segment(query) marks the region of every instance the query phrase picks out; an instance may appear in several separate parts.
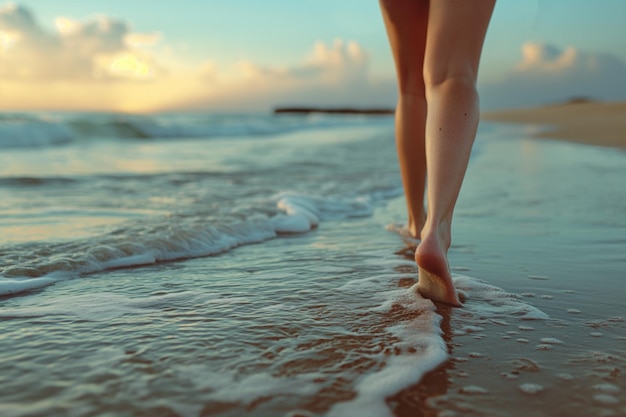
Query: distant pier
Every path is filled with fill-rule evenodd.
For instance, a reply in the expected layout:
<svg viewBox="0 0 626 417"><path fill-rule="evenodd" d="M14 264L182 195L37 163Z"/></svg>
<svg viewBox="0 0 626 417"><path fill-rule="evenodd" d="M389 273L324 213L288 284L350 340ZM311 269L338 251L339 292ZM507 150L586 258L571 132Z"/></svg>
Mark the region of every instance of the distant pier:
<svg viewBox="0 0 626 417"><path fill-rule="evenodd" d="M333 114L352 114L375 115L393 115L395 110L386 108L367 108L363 109L346 107L342 108L333 108L311 107L276 107L273 112L275 114L308 114L312 113Z"/></svg>

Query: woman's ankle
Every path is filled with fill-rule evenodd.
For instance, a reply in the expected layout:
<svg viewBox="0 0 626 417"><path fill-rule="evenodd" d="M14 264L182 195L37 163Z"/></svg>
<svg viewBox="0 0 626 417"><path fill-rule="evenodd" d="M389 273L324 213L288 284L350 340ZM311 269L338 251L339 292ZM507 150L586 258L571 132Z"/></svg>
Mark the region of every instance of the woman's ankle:
<svg viewBox="0 0 626 417"><path fill-rule="evenodd" d="M438 243L446 255L448 250L451 245L451 222L446 219L439 221L430 221L427 219L424 225L420 231L420 235L423 240L437 239Z"/></svg>

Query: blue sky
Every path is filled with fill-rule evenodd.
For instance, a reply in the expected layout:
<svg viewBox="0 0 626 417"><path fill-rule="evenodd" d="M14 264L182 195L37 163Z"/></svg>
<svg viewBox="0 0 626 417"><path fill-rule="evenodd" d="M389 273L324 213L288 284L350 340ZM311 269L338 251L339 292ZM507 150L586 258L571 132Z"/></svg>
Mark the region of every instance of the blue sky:
<svg viewBox="0 0 626 417"><path fill-rule="evenodd" d="M81 97L61 94L63 82L81 83L95 95L102 94L103 108L134 111L184 108L231 109L261 109L282 103L323 104L354 104L349 97L366 105L393 105L393 65L377 1L355 0L181 0L177 1L119 0L38 0L18 2L20 8L28 11L53 43L63 42L83 52L90 44L77 42L78 35L94 38L91 22L96 19L122 22L125 26L124 39L144 39L140 41L119 41L117 49L97 49L71 65L60 61L72 53L72 49L60 49L43 62L54 62L59 73L53 81L39 73L26 85L26 66L36 64L33 54L47 55L46 49L33 46L37 37L27 32L10 35L0 58L16 66L2 74L5 94L21 94L18 107L27 107L33 84L50 89L49 100L42 106L55 108L54 96L65 97L65 107L82 107ZM626 68L626 24L626 2L619 0L500 0L496 6L484 48L479 82L485 107L517 107L547 103L578 95L588 95L611 100L626 99ZM102 63L87 74L61 69L85 66L87 62ZM150 108L135 97L153 91L157 105ZM67 18L73 31L58 35L58 17ZM97 42L111 37L114 32L99 28ZM190 79L198 75L204 84L191 85ZM113 89L98 85L106 81L109 87L113 86L109 77L117 80ZM6 10L8 3L0 1L5 17L12 13ZM29 45L34 49L29 54L18 52ZM4 27L0 17L0 41ZM197 92L203 88L207 90L205 97ZM11 32L5 19L4 32Z"/></svg>

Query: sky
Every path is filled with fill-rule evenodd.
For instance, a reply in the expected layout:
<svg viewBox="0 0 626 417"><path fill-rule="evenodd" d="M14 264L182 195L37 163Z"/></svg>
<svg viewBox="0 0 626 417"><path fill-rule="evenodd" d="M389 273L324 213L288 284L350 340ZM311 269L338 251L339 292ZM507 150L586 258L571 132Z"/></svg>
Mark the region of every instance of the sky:
<svg viewBox="0 0 626 417"><path fill-rule="evenodd" d="M374 0L106 0L29 0L13 2L0 1L0 111L61 110L134 112L187 111L231 112L268 111L276 106L291 105L392 107L397 99L395 72L378 3ZM622 0L498 0L483 49L479 78L482 109L515 108L548 104L582 96L605 100L626 100L626 3Z"/></svg>

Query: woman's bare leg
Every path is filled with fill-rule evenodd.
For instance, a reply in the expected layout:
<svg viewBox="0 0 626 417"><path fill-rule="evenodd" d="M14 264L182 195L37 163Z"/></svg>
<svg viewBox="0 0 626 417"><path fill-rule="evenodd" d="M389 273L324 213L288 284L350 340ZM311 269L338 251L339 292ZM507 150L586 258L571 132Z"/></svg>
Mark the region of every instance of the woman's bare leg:
<svg viewBox="0 0 626 417"><path fill-rule="evenodd" d="M463 181L479 120L479 110L476 80L483 42L494 5L496 0L437 0L430 3L424 70L425 89L428 106L426 129L426 151L428 186L427 194L428 216L421 233L421 240L415 255L419 270L418 288L423 295L437 301L460 305L452 280L447 259L447 253L451 243L451 227L454 207Z"/></svg>
<svg viewBox="0 0 626 417"><path fill-rule="evenodd" d="M426 43L428 12L428 0L380 0L380 5L396 66L399 94L395 117L396 144L408 211L408 227L411 235L418 238L425 221L424 202L426 171L425 144L426 107L426 96L423 75L424 54Z"/></svg>

